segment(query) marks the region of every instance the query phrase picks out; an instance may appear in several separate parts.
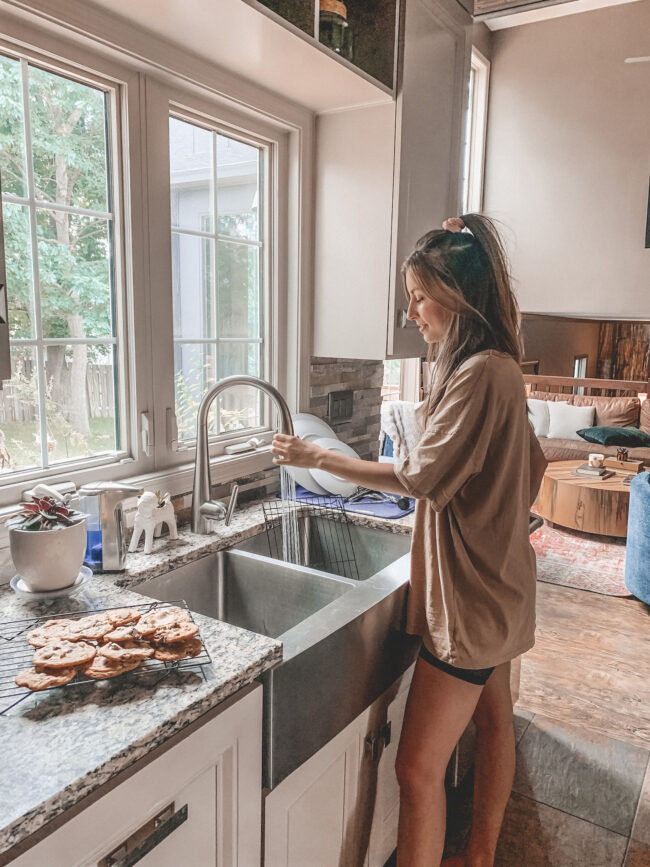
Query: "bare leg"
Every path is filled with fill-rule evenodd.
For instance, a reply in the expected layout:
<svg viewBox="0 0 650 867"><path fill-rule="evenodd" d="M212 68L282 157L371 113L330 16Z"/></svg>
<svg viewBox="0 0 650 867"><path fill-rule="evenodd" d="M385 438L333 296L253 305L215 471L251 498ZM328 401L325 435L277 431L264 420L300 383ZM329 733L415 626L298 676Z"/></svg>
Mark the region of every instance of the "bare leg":
<svg viewBox="0 0 650 867"><path fill-rule="evenodd" d="M408 698L396 764L397 775L400 786L400 808L397 857L398 867L435 867L440 864L444 844L446 809L444 782L445 771L453 749L474 712L484 687L461 681L418 658Z"/></svg>
<svg viewBox="0 0 650 867"><path fill-rule="evenodd" d="M515 767L515 745L510 686L510 662L497 667L489 679L478 702L473 718L477 729L477 738L472 829L467 849L464 855L466 867L492 867L505 810L511 792Z"/></svg>

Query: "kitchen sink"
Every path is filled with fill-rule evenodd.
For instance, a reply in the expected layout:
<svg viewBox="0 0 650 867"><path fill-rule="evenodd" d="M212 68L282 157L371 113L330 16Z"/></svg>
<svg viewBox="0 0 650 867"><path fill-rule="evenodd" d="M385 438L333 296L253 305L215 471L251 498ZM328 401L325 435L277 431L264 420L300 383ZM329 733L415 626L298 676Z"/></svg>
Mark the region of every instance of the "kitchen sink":
<svg viewBox="0 0 650 867"><path fill-rule="evenodd" d="M355 524L344 524L332 519L309 515L298 517L298 530L301 542L301 550L306 552L306 563L320 569L325 565L327 572L358 580L366 580L410 551L410 536ZM237 545L237 549L278 559L281 549L280 532L275 536L264 533L258 534ZM356 568L346 562L350 544L356 563Z"/></svg>
<svg viewBox="0 0 650 867"><path fill-rule="evenodd" d="M264 673L263 786L271 790L337 734L387 689L414 661L420 641L402 632L409 568L410 537L354 524L351 528L361 581L270 558L265 532L226 550L214 553L137 586L137 592L164 601L184 599L193 611L278 639L283 645L283 661Z"/></svg>
<svg viewBox="0 0 650 867"><path fill-rule="evenodd" d="M351 589L355 585L292 564L255 557L235 550L225 550L203 558L138 586L137 591L162 601L185 600L191 610L272 638L279 637Z"/></svg>

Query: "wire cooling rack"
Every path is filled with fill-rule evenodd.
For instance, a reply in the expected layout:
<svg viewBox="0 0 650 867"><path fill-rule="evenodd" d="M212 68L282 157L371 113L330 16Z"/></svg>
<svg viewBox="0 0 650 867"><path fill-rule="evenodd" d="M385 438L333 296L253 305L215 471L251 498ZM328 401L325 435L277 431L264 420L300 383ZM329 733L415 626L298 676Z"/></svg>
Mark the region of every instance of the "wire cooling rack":
<svg viewBox="0 0 650 867"><path fill-rule="evenodd" d="M51 614L35 618L0 622L0 716L4 715L29 696L47 692L52 689L63 689L83 683L97 683L107 679L87 678L80 672L67 684L36 691L16 685L14 679L18 673L33 667L32 659L36 648L27 643L26 636L33 629L51 619L64 619L75 620L113 610L126 608L133 609L143 614L158 609L173 607L182 607L190 613L187 604L184 600L172 602L160 602L154 601L142 604L116 606L88 610L81 612ZM145 660L141 666L130 670L128 674L136 677L158 671L162 678L174 671L185 670L196 670L205 678L204 666L211 664L211 658L202 640L203 648L200 654L195 657L169 662L150 659ZM118 680L123 675L118 675L110 680Z"/></svg>
<svg viewBox="0 0 650 867"><path fill-rule="evenodd" d="M289 552L283 550L283 522L295 515L297 520L297 563L359 581L359 572L350 530L350 523L341 497L334 497L326 507L306 498L294 501L282 499L262 504L270 556L275 559L284 560L288 559Z"/></svg>

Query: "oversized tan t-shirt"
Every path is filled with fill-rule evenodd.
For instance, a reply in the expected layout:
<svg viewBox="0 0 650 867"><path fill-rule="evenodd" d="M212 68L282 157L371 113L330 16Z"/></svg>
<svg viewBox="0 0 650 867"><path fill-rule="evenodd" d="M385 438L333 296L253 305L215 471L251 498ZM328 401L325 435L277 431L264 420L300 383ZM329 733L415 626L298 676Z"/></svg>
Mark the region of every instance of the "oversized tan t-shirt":
<svg viewBox="0 0 650 867"><path fill-rule="evenodd" d="M452 375L443 397L427 424L419 444L404 460L395 464L395 474L410 494L417 498L411 549L411 577L407 608L407 632L422 636L424 646L438 658L454 666L471 669L492 667L516 657L534 645L536 573L535 555L529 540L529 509L538 491L546 462L527 417L525 389L520 369L513 357L489 349L466 359Z"/></svg>

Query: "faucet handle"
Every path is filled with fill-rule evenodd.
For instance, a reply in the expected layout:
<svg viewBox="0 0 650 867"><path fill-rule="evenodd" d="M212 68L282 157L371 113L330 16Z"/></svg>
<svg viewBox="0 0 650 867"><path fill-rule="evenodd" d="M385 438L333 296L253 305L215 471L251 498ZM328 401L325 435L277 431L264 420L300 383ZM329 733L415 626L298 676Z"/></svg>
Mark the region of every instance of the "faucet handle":
<svg viewBox="0 0 650 867"><path fill-rule="evenodd" d="M238 483L234 483L231 490L231 494L225 517L225 525L229 526L237 502L239 487Z"/></svg>
<svg viewBox="0 0 650 867"><path fill-rule="evenodd" d="M200 508L200 515L209 521L216 521L224 518L226 514L226 508L220 501L208 501L210 502L203 503Z"/></svg>

